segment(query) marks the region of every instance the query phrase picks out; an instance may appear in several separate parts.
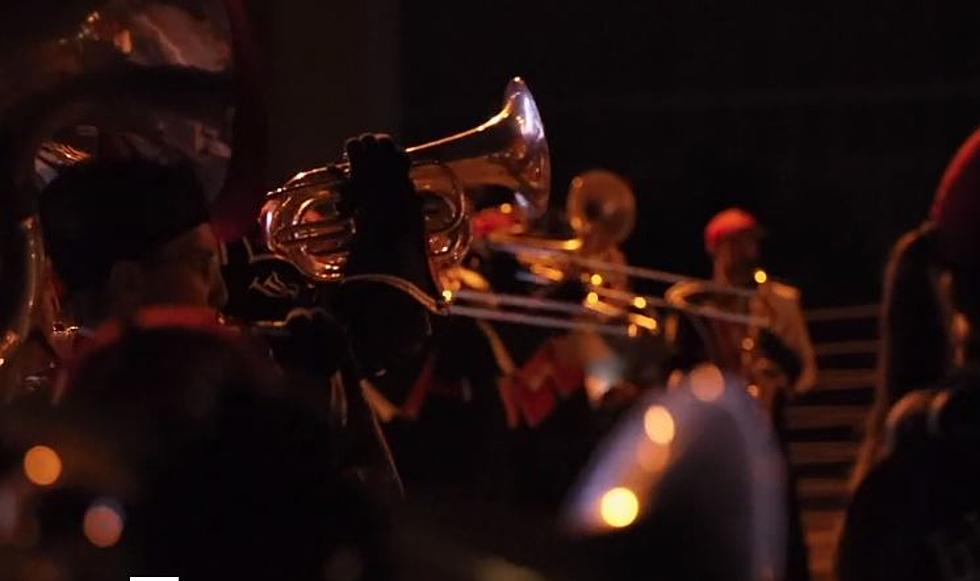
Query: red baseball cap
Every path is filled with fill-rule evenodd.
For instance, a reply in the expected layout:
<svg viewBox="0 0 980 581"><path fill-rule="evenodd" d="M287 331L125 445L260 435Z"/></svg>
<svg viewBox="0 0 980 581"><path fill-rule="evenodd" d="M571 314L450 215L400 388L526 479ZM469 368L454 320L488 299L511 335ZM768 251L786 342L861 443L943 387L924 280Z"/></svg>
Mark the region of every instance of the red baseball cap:
<svg viewBox="0 0 980 581"><path fill-rule="evenodd" d="M937 226L937 234L942 255L947 260L963 266L973 266L980 262L980 129L974 131L959 149L947 167L937 190L930 214L931 218Z"/></svg>
<svg viewBox="0 0 980 581"><path fill-rule="evenodd" d="M704 231L704 237L705 247L709 254L715 254L721 241L735 234L748 231L754 231L761 234L761 229L756 218L746 211L736 208L729 208L715 215L708 223Z"/></svg>

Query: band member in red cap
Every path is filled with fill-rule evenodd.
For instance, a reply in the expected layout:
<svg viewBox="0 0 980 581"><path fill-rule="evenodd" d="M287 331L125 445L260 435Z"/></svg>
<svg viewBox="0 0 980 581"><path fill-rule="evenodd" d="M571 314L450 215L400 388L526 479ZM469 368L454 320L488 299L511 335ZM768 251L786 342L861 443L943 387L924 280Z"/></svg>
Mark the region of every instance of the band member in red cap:
<svg viewBox="0 0 980 581"><path fill-rule="evenodd" d="M706 249L713 259L713 280L709 283L698 281L682 282L667 292L668 301L680 307L711 307L737 316L730 320L690 318L689 322L702 341L700 348L696 345L698 337L675 317L668 326L668 336L677 346L683 367L708 358L723 368L744 374L759 391L756 395L769 407L779 392L801 393L812 387L816 377L816 360L801 308L800 291L792 286L771 279L761 267L761 240L763 232L756 218L744 210L733 208L721 212L712 218L705 229L704 239Z"/></svg>
<svg viewBox="0 0 980 581"><path fill-rule="evenodd" d="M866 477L861 481L849 508L838 557L838 571L840 580L974 579L980 577L980 466L976 451L980 443L980 352L976 330L980 322L980 179L980 130L967 139L948 167L939 186L929 220L896 243L886 291L884 349L886 380L878 393L883 405L895 400L879 434L868 434L879 442ZM917 390L909 392L911 381L922 380ZM932 338L934 345L922 345L923 336ZM896 357L907 357L906 363L890 363ZM930 330L936 327L944 331L941 336ZM922 319L922 312L939 320ZM920 354L913 350L916 345L924 347Z"/></svg>
<svg viewBox="0 0 980 581"><path fill-rule="evenodd" d="M721 368L745 376L750 392L769 411L787 457L783 416L784 402L791 396L807 391L816 380L816 358L802 312L799 289L773 280L761 269L761 240L763 232L756 218L744 210L733 208L718 213L707 225L704 236L706 250L713 259L713 281L690 281L677 284L666 295L668 302L682 308L690 314L668 318L666 334L675 351L675 366L679 369L688 369L703 361L711 361ZM789 521L787 556L787 579L802 580L809 578L807 550L804 543L794 478L790 470L786 502ZM702 318L691 312L699 308L709 308L716 316ZM721 319L719 313L731 316Z"/></svg>

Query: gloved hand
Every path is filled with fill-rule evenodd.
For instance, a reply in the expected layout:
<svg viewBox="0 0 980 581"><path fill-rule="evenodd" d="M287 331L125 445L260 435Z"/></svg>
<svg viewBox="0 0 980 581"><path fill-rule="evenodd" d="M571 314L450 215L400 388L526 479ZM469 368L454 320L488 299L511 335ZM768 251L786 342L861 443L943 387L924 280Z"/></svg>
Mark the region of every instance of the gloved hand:
<svg viewBox="0 0 980 581"><path fill-rule="evenodd" d="M348 197L353 205L355 231L346 268L346 279L341 292L351 348L363 374L373 376L415 355L422 347L430 332L428 314L423 306L403 290L381 282L355 279L359 275L386 275L406 281L432 298L437 297L437 288L430 269L422 201L409 178L410 161L404 152L386 135L363 135L347 142L345 147L350 166Z"/></svg>
<svg viewBox="0 0 980 581"><path fill-rule="evenodd" d="M266 338L277 362L282 368L291 373L296 373L316 381L316 385L326 386L329 379L339 368L340 364L347 352L347 345L341 325L331 314L320 308L295 308L284 317L285 327L278 332L266 334Z"/></svg>
<svg viewBox="0 0 980 581"><path fill-rule="evenodd" d="M389 136L382 134L364 134L358 138L348 140L345 145L346 156L350 164L349 198L354 207L357 228L393 227L398 229L376 233L393 235L418 234L424 229L421 199L415 194L413 185L409 177L410 161L404 150L398 147Z"/></svg>
<svg viewBox="0 0 980 581"><path fill-rule="evenodd" d="M435 290L434 285L427 289L430 278L426 247L424 218L421 198L416 195L408 174L410 162L406 154L386 135L366 134L346 142L345 149L350 165L350 180L346 197L354 210L355 234L347 267L347 275L368 274L387 274L403 278L426 290Z"/></svg>

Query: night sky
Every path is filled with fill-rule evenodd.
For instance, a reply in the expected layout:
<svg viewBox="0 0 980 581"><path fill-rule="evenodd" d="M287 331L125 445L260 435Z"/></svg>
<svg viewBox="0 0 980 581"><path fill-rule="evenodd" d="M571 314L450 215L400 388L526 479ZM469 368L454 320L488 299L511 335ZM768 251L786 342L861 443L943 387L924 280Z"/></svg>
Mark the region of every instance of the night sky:
<svg viewBox="0 0 980 581"><path fill-rule="evenodd" d="M710 273L701 240L701 227L714 212L734 204L757 212L769 231L766 253L772 274L803 287L808 305L838 305L877 301L883 262L893 240L924 217L946 161L980 120L980 61L974 25L980 21L980 3L956 2L793 3L762 0L749 4L726 1L568 2L503 0L491 3L404 2L401 7L400 47L405 142L424 140L474 125L499 108L499 94L511 74L523 75L536 95L549 133L555 174L554 203L561 203L572 175L593 166L623 172L636 186L641 217L626 250L634 263L702 275Z"/></svg>

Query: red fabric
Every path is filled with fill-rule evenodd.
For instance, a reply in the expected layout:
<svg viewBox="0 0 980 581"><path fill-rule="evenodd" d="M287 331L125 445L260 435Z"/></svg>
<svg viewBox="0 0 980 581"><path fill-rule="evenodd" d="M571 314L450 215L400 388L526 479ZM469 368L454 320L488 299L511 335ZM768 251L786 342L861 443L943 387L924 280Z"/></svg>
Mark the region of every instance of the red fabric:
<svg viewBox="0 0 980 581"><path fill-rule="evenodd" d="M475 214L471 220L473 235L479 239L493 233L509 229L518 223L516 216L512 213L508 214L504 213L497 209L486 209Z"/></svg>
<svg viewBox="0 0 980 581"><path fill-rule="evenodd" d="M756 231L760 228L755 217L743 210L735 208L730 208L719 213L712 218L707 225L704 232L705 247L710 254L714 254L722 240L737 233L748 231Z"/></svg>
<svg viewBox="0 0 980 581"><path fill-rule="evenodd" d="M959 149L947 167L937 191L931 211L931 218L936 224L940 247L946 259L964 266L976 266L980 258L980 130L976 130Z"/></svg>
<svg viewBox="0 0 980 581"><path fill-rule="evenodd" d="M570 396L584 384L584 372L579 366L566 364L557 356L552 343L547 341L514 375L505 379L501 389L517 406L526 424L531 427L536 427L551 415L561 400Z"/></svg>
<svg viewBox="0 0 980 581"><path fill-rule="evenodd" d="M251 30L247 10L241 0L223 0L231 30L236 92L232 152L225 182L214 203L212 211L212 224L219 238L228 241L240 238L254 229L267 187L266 163L268 147L268 109L265 92L268 82L265 78L260 52Z"/></svg>
<svg viewBox="0 0 980 581"><path fill-rule="evenodd" d="M413 419L417 419L424 404L433 386L436 353L432 353L427 359L419 375L413 384L402 408L402 412L407 416Z"/></svg>

